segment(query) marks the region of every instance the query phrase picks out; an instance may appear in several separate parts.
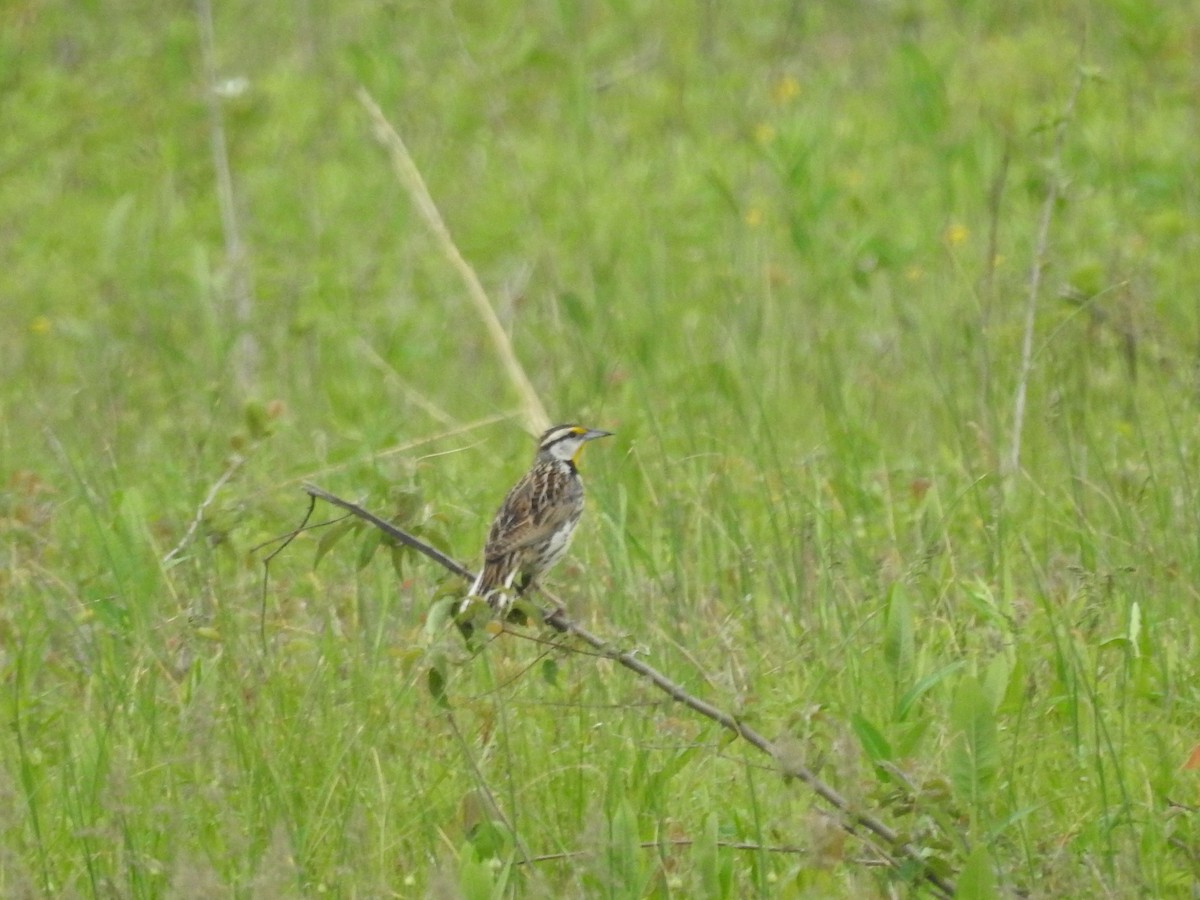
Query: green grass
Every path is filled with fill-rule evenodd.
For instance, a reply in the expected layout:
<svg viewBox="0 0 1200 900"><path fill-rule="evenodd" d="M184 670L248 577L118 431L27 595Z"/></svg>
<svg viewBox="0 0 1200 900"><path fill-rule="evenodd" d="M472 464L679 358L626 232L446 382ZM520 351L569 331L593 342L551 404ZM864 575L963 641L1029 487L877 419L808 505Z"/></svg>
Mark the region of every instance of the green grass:
<svg viewBox="0 0 1200 900"><path fill-rule="evenodd" d="M298 539L270 564L262 648L263 542L299 522L306 478L411 524L474 565L492 511L531 453L510 388L460 285L390 170L353 89L365 85L404 136L463 253L479 271L550 414L618 432L586 454L590 509L571 555L550 580L579 619L769 736L943 863L970 896L1187 896L1200 872L1197 774L1182 767L1199 738L1200 524L1195 455L1198 262L1194 29L1184 4L1086 4L654 4L216 4L214 60L219 79L245 78L221 104L254 305L246 326L261 354L248 391L236 376L239 337L214 168L200 26L193 11L154 4L9 4L0 15L0 819L0 895L110 897L885 896L912 875L862 864L870 855L757 755L606 661L505 636L472 660L424 618L445 580L426 562L373 549L365 530L319 550L321 531ZM1020 472L1004 475L1038 215L1052 179L1060 179L1038 309ZM245 457L178 558L164 562L235 454ZM1082 66L1086 76L1056 164L1053 132ZM448 711L428 689L434 661L442 660Z"/></svg>

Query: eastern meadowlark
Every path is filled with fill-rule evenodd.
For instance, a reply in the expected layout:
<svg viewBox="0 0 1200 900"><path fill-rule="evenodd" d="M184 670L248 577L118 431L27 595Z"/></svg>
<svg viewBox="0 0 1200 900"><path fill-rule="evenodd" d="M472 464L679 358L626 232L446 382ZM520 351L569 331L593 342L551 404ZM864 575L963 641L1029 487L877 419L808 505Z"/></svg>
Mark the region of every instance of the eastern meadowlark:
<svg viewBox="0 0 1200 900"><path fill-rule="evenodd" d="M483 568L472 586L469 599L462 605L464 610L474 597L484 598L500 615L507 613L516 597L520 596L535 580L560 560L568 548L584 507L584 489L577 465L584 444L612 433L571 424L553 426L541 436L531 468L508 493L493 521L485 544Z"/></svg>

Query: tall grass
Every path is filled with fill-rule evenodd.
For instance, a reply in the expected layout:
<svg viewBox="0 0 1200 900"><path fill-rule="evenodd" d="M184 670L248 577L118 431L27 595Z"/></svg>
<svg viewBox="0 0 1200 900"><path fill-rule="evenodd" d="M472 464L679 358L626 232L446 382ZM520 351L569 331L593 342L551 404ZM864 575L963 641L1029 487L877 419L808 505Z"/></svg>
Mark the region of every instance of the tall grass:
<svg viewBox="0 0 1200 900"><path fill-rule="evenodd" d="M239 333L213 163L200 31L189 9L15 6L1 13L0 212L0 664L7 724L0 738L0 887L4 896L812 896L885 894L910 874L875 866L800 787L602 659L505 635L476 658L423 623L436 595L460 588L364 531L302 537L272 561L264 600L261 544L299 521L306 478L412 526L465 561L475 561L491 514L531 453L513 392L452 271L412 210L354 94L363 84L402 133L464 255L477 269L550 416L612 428L619 438L584 459L590 508L572 554L550 580L575 616L776 740L957 874L964 894L1181 895L1195 880L1195 587L1200 571L1195 464L1196 127L1189 22L1183 7L949 4L778 9L737 3L665 10L654 4L341 5L334 9L215 4L213 52L261 364L250 390L232 372ZM1045 246L1019 470L1005 475L1039 209L1051 183L1062 185ZM1086 77L1054 168L1053 130L1081 66ZM431 659L446 673L444 707L428 690ZM200 510L196 539L168 558Z"/></svg>

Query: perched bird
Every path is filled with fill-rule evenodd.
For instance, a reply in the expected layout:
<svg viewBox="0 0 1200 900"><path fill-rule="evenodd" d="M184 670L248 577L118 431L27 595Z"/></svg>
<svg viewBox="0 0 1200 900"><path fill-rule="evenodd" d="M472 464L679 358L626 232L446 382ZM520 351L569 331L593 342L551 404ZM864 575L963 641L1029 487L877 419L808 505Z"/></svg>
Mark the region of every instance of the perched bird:
<svg viewBox="0 0 1200 900"><path fill-rule="evenodd" d="M583 446L590 441L610 435L607 431L590 429L574 424L553 426L541 436L531 468L508 493L494 519L485 544L483 569L474 582L463 610L475 596L485 599L494 610L504 615L531 583L560 560L567 550L584 507L584 489L577 465Z"/></svg>

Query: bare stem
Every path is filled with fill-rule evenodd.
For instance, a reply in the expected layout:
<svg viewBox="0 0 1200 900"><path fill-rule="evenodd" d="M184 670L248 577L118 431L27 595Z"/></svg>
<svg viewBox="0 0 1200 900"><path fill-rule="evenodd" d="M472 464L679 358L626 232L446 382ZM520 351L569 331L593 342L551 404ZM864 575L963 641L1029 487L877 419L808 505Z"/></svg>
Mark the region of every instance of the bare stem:
<svg viewBox="0 0 1200 900"><path fill-rule="evenodd" d="M1055 126L1055 136L1052 154L1048 164L1048 183L1039 218L1037 234L1028 280L1027 301L1021 360L1014 400L1012 440L1009 456L1004 467L1005 474L1014 474L1019 471L1022 436L1025 417L1028 386L1034 359L1034 338L1037 308L1041 282L1046 261L1050 227L1055 207L1064 187L1060 172L1063 147L1085 76L1081 66L1066 105Z"/></svg>
<svg viewBox="0 0 1200 900"><path fill-rule="evenodd" d="M311 496L318 498L347 511L377 527L390 537L422 553L449 571L469 581L473 581L477 576L467 568L432 546L375 515L358 505L337 496L314 485L306 484L303 489Z"/></svg>
<svg viewBox="0 0 1200 900"><path fill-rule="evenodd" d="M527 426L532 433L539 433L551 423L537 393L517 358L508 335L504 329L476 273L458 249L426 185L401 136L388 120L377 103L365 89L360 87L356 94L371 118L376 137L387 150L398 178L409 194L418 212L446 256L465 284L469 298L483 323L510 381L521 398Z"/></svg>
<svg viewBox="0 0 1200 900"><path fill-rule="evenodd" d="M870 813L857 809L843 796L806 766L794 760L790 752L784 752L764 736L732 715L696 696L633 654L615 647L568 618L562 608L546 614L546 622L558 630L575 636L602 656L615 662L647 681L676 701L732 733L771 758L782 774L800 781L837 812L841 826L890 859L889 852L918 867L924 878L939 897L950 898L955 892L954 883L931 867L920 847L901 840L897 832ZM305 485L307 493L348 511L381 529L387 535L429 557L451 572L471 582L475 576L469 569L424 542L358 506L313 485Z"/></svg>
<svg viewBox="0 0 1200 900"><path fill-rule="evenodd" d="M163 557L163 564L169 563L178 556L191 541L203 519L205 511L214 502L217 495L222 488L245 462L245 456L235 455L223 473L214 483L198 507L193 518L181 539L174 548Z"/></svg>
<svg viewBox="0 0 1200 900"><path fill-rule="evenodd" d="M243 396L250 393L257 381L258 347L250 328L254 304L250 283L249 258L239 224L220 95L218 91L215 51L215 38L211 0L196 0L196 14L200 32L206 96L209 112L210 147L215 173L217 197L220 211L232 306L232 319L237 332L234 353L234 374Z"/></svg>

